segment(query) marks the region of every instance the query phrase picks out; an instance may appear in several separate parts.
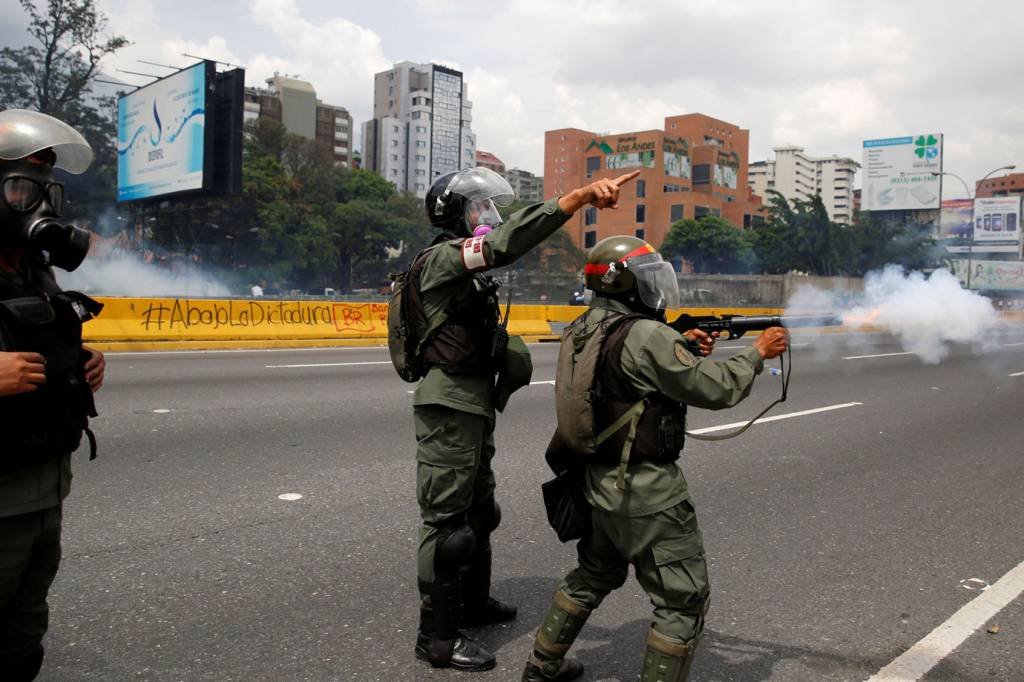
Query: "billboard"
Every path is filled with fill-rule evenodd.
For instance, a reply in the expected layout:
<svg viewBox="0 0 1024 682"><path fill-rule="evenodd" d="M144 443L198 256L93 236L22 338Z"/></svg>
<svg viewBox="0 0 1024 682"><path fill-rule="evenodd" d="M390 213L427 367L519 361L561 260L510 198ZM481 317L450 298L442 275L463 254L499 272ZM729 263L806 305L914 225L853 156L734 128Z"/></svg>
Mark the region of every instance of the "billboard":
<svg viewBox="0 0 1024 682"><path fill-rule="evenodd" d="M867 140L863 142L863 167L862 210L875 211L940 209L941 176L931 175L942 171L943 134L932 133L909 136Z"/></svg>
<svg viewBox="0 0 1024 682"><path fill-rule="evenodd" d="M207 126L208 96L215 74L213 62L204 62L161 79L120 98L118 104L118 201L136 200L209 187L212 156L207 150L211 148L213 128L212 117Z"/></svg>
<svg viewBox="0 0 1024 682"><path fill-rule="evenodd" d="M973 236L973 199L955 199L941 201L939 228L936 237L949 253L968 253L968 245Z"/></svg>
<svg viewBox="0 0 1024 682"><path fill-rule="evenodd" d="M974 200L974 210L973 251L979 253L1021 253L1021 228L1020 224L1021 206L1021 196L979 198Z"/></svg>
<svg viewBox="0 0 1024 682"><path fill-rule="evenodd" d="M984 290L1024 291L1024 261L1003 261L958 259L951 262L953 273L964 286L966 286L968 267L970 270L970 288Z"/></svg>

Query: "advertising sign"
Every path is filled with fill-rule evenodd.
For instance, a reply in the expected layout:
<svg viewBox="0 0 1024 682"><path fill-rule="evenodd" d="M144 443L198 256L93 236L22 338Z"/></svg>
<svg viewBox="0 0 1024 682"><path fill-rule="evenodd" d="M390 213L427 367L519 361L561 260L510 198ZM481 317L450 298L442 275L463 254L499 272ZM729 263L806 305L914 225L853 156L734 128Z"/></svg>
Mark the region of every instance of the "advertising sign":
<svg viewBox="0 0 1024 682"><path fill-rule="evenodd" d="M968 265L971 273L970 288L984 290L1024 291L1024 261L1002 261L957 259L952 261L953 273L964 286L966 286Z"/></svg>
<svg viewBox="0 0 1024 682"><path fill-rule="evenodd" d="M118 201L136 200L189 190L207 187L211 159L207 151L212 131L207 125L207 90L213 75L213 63L204 62L176 73L122 97L118 103Z"/></svg>
<svg viewBox="0 0 1024 682"><path fill-rule="evenodd" d="M863 211L936 209L940 207L941 176L932 175L942 171L942 134L933 133L863 141L863 161L864 175L862 193Z"/></svg>
<svg viewBox="0 0 1024 682"><path fill-rule="evenodd" d="M979 198L974 200L974 240L973 251L981 253L1020 253L1021 243L1021 229L1020 225L1021 203L1021 196Z"/></svg>
<svg viewBox="0 0 1024 682"><path fill-rule="evenodd" d="M942 200L941 205L939 226L936 237L949 253L967 253L969 241L973 238L973 199L956 199L954 200Z"/></svg>

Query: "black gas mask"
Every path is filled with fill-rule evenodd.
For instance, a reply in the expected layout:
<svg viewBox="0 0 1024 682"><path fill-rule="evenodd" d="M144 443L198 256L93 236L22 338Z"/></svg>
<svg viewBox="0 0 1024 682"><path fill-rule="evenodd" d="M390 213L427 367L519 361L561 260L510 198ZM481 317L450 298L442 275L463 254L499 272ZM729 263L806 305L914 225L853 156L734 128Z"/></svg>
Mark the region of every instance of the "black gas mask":
<svg viewBox="0 0 1024 682"><path fill-rule="evenodd" d="M91 233L83 229L58 222L64 208L64 185L54 180L52 165L36 160L22 159L0 163L0 242L21 247L32 253L43 255L50 265L69 271L75 270L85 259L91 243Z"/></svg>

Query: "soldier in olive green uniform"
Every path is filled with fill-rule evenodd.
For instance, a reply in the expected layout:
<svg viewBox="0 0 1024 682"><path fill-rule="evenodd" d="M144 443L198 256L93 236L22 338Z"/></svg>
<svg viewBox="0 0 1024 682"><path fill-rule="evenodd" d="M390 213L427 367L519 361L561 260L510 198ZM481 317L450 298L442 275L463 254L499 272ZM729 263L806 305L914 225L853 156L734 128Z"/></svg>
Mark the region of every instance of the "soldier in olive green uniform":
<svg viewBox="0 0 1024 682"><path fill-rule="evenodd" d="M443 231L429 248L416 258L407 278L408 306L420 323L422 363L429 369L414 393L414 414L417 444L417 496L423 521L418 552L418 579L421 596L421 616L415 654L436 667L452 667L462 670L487 670L495 665L494 656L458 630L460 624L472 626L514 619L516 609L489 596L491 565L490 535L500 522L500 509L494 498L495 479L490 463L494 455L495 373L504 352L496 283L483 272L511 263L560 228L572 213L588 203L600 208L615 207L620 185L636 176L636 172L613 180L602 180L558 198L528 206L503 223L494 204L505 205L513 199L513 191L504 179L487 169L477 168L440 177L427 194L424 207L432 224Z"/></svg>
<svg viewBox="0 0 1024 682"><path fill-rule="evenodd" d="M538 633L522 680L567 680L582 674L582 664L563 658L589 615L611 591L625 583L630 565L654 607L641 682L674 682L686 679L707 609L709 589L702 539L683 473L676 463L682 444L686 405L717 410L735 405L747 396L766 359L778 356L786 349L787 333L781 328L768 329L751 347L720 363L698 356L710 352L713 339L696 329L685 337L664 323L664 311L679 304L674 270L647 242L631 237L609 237L592 248L586 264L586 283L596 294L587 312L575 321L562 343L573 343L574 363L579 358L580 344L602 324L608 325L602 354L594 372L594 434L613 426L634 407L641 411L631 428L625 424L595 449L583 475L584 494L592 509L590 530L578 543L579 566L563 579ZM566 442L556 434L551 448L566 450ZM560 366L557 382L567 381Z"/></svg>
<svg viewBox="0 0 1024 682"><path fill-rule="evenodd" d="M0 113L0 443L0 679L16 681L31 680L38 674L44 655L42 643L48 624L47 593L60 564L62 501L69 491L71 479L71 455L82 438L87 416L94 415L92 394L103 382L104 362L102 354L82 346L81 325L99 306L83 295L59 290L50 264L72 271L86 255L89 234L56 222L63 208L63 188L53 177L54 166L79 174L91 163L92 151L82 136L62 122L37 112L9 110Z"/></svg>

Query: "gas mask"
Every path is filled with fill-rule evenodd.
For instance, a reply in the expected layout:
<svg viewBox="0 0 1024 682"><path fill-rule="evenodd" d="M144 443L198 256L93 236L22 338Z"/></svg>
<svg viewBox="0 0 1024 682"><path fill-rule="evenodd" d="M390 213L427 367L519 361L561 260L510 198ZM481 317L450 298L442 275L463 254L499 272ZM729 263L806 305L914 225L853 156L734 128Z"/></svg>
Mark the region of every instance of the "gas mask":
<svg viewBox="0 0 1024 682"><path fill-rule="evenodd" d="M54 166L75 174L85 172L93 158L92 149L82 135L66 124L50 116L33 111L10 109L0 112L0 243L15 245L28 251L45 256L49 264L70 271L79 267L89 249L92 235L88 231L58 222L64 207L64 187L53 179Z"/></svg>
<svg viewBox="0 0 1024 682"><path fill-rule="evenodd" d="M80 228L58 222L64 207L64 186L54 181L52 169L48 164L24 159L0 163L0 242L19 246L30 252L44 255L50 265L69 271L75 270L87 255L91 242L91 233Z"/></svg>

